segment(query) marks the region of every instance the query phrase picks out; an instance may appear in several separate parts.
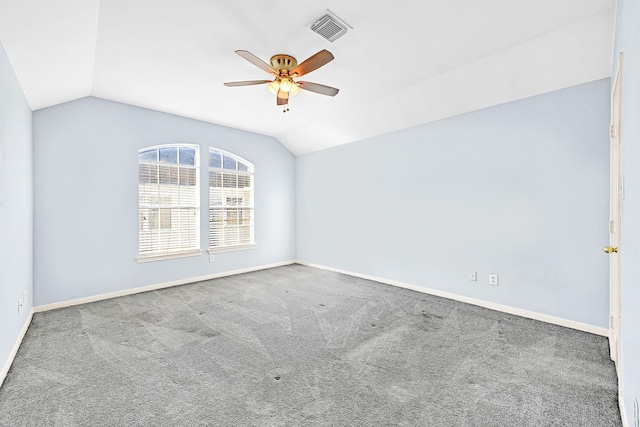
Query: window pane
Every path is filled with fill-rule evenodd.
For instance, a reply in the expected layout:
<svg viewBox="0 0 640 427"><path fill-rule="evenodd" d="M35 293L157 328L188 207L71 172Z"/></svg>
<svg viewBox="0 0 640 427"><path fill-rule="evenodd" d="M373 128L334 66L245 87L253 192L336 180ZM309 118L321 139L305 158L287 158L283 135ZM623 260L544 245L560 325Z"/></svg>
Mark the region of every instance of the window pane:
<svg viewBox="0 0 640 427"><path fill-rule="evenodd" d="M158 160L158 150L156 149L150 149L152 150L147 150L139 152L139 161L142 162L157 162Z"/></svg>
<svg viewBox="0 0 640 427"><path fill-rule="evenodd" d="M159 166L159 176L160 184L164 184L177 185L178 183L178 168L169 166Z"/></svg>
<svg viewBox="0 0 640 427"><path fill-rule="evenodd" d="M236 160L233 158L227 156L223 156L223 168L225 169L236 170Z"/></svg>
<svg viewBox="0 0 640 427"><path fill-rule="evenodd" d="M162 255L195 250L199 248L199 210L198 169L197 148L176 146L163 146L153 149L149 148L139 152L139 254L144 255Z"/></svg>
<svg viewBox="0 0 640 427"><path fill-rule="evenodd" d="M169 148L160 148L159 152L160 162L163 163L171 163L176 164L177 162L177 147L171 147Z"/></svg>
<svg viewBox="0 0 640 427"><path fill-rule="evenodd" d="M209 182L209 186L212 187L222 187L222 175L221 173L217 173L213 172L215 173L210 173Z"/></svg>
<svg viewBox="0 0 640 427"><path fill-rule="evenodd" d="M210 166L223 169L225 171L216 171L212 169L209 173L209 249L222 250L227 249L231 250L235 247L254 244L253 193L253 167L251 163L239 160L232 154L227 155L219 152L210 151Z"/></svg>
<svg viewBox="0 0 640 427"><path fill-rule="evenodd" d="M251 176L240 175L239 177L238 175L238 188L250 188L251 186Z"/></svg>
<svg viewBox="0 0 640 427"><path fill-rule="evenodd" d="M139 184L158 184L158 165L144 164L139 164Z"/></svg>
<svg viewBox="0 0 640 427"><path fill-rule="evenodd" d="M211 152L210 150L209 157L209 166L213 168L221 168L222 166L221 158L221 154L216 152Z"/></svg>
<svg viewBox="0 0 640 427"><path fill-rule="evenodd" d="M195 186L197 177L196 170L191 168L181 167L179 169L180 181L180 185L191 186Z"/></svg>
<svg viewBox="0 0 640 427"><path fill-rule="evenodd" d="M151 209L150 221L149 221L151 229L171 229L171 209L165 208L163 209Z"/></svg>
<svg viewBox="0 0 640 427"><path fill-rule="evenodd" d="M225 173L224 175L223 173L223 187L226 188L237 188L237 180L238 176L234 174Z"/></svg>
<svg viewBox="0 0 640 427"><path fill-rule="evenodd" d="M195 151L197 151L193 148L185 147L180 147L179 150L179 163L185 165L195 165Z"/></svg>

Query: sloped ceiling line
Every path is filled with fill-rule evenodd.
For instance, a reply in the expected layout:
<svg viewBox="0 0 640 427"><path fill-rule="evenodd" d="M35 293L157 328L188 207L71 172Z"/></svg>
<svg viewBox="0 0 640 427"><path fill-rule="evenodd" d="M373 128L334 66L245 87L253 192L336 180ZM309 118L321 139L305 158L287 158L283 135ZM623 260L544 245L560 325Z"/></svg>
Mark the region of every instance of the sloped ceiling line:
<svg viewBox="0 0 640 427"><path fill-rule="evenodd" d="M362 139L484 107L603 78L610 73L615 0L556 0L479 2L471 0L451 0L447 2L399 2L391 8L381 0L354 0L347 3L333 0L314 8L252 0L233 2L162 0L23 0L0 0L0 38L33 110L90 95L272 136L297 155ZM288 53L302 61L325 47L337 58L304 78L341 89L339 94L332 98L304 91L290 101L290 112L284 115L267 89L261 86L228 88L222 82L267 78L265 73L233 54L236 49L247 49L267 62L274 53ZM330 44L307 27L328 8L354 26L348 35Z"/></svg>

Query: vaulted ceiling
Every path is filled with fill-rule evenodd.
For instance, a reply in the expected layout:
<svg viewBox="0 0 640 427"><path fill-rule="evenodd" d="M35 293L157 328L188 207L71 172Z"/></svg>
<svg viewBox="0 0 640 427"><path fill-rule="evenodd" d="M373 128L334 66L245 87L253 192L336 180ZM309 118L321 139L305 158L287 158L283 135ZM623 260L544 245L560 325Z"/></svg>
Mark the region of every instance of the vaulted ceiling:
<svg viewBox="0 0 640 427"><path fill-rule="evenodd" d="M611 74L615 0L403 0L392 2L377 0L268 2L257 0L222 1L213 0L0 0L0 37L33 111L90 95L273 136L297 155L381 134L465 112L607 77ZM291 54L300 62L322 49L330 50L336 59L302 79L339 88L340 94L330 97L303 91L290 101L290 111L285 115L265 86L225 87L223 81L270 79L268 74L233 53L239 49L247 50L266 61L276 53ZM308 29L328 8L353 28L333 44Z"/></svg>

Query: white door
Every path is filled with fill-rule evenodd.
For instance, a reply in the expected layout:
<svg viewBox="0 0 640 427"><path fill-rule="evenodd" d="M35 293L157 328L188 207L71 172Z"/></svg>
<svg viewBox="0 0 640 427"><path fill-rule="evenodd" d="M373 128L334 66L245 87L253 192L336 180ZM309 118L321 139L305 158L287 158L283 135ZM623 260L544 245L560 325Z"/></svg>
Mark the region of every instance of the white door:
<svg viewBox="0 0 640 427"><path fill-rule="evenodd" d="M622 52L618 59L618 66L612 90L611 105L611 117L610 138L611 142L610 199L609 246L605 247L605 252L609 253L610 261L610 321L609 338L611 359L615 361L619 371L620 333L620 265L618 249L620 242L620 228L621 184L620 162L621 158L620 147L620 123L622 60Z"/></svg>

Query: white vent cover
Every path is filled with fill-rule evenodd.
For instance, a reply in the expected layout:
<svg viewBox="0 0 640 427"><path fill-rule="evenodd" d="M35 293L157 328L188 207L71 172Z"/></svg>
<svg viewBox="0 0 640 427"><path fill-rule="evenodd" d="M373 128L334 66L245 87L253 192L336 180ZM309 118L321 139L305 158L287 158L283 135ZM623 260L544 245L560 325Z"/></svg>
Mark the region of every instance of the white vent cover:
<svg viewBox="0 0 640 427"><path fill-rule="evenodd" d="M329 41L332 42L344 35L351 27L330 11L326 10L323 15L323 16L318 19L311 25L310 29L324 38Z"/></svg>

